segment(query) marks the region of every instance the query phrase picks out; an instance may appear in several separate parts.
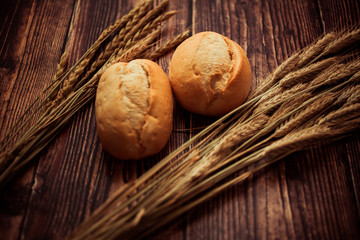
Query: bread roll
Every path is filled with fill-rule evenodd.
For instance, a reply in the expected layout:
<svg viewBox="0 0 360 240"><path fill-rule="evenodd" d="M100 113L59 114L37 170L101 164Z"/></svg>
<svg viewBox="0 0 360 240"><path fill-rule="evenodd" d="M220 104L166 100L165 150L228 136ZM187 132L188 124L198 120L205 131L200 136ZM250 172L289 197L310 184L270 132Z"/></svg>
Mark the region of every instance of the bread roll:
<svg viewBox="0 0 360 240"><path fill-rule="evenodd" d="M189 111L199 114L211 116L220 116L225 114L242 104L246 99L250 89L251 77L251 70L249 62L243 50L238 44L226 37L214 32L201 32L189 38L178 46L173 55L170 63L169 76L173 91L177 100L183 107Z"/></svg>
<svg viewBox="0 0 360 240"><path fill-rule="evenodd" d="M149 60L142 59L138 59L127 63L117 63L108 68L102 75L98 85L96 96L95 107L97 126L97 130L100 141L105 150L118 159L140 159L154 154L158 152L164 147L168 140L172 129L173 107L172 91L167 77L159 65Z"/></svg>

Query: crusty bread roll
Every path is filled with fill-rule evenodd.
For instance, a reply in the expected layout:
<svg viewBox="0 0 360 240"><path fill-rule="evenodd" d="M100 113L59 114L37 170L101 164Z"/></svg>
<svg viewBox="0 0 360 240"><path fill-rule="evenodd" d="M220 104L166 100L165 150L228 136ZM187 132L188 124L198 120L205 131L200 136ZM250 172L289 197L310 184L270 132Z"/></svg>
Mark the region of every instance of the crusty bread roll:
<svg viewBox="0 0 360 240"><path fill-rule="evenodd" d="M97 128L98 135L103 148L116 158L121 159L140 159L154 154L158 152L164 147L168 140L172 129L173 107L172 91L167 76L158 64L149 60L143 59L138 59L127 63L117 63L108 68L102 75L97 89L95 105Z"/></svg>
<svg viewBox="0 0 360 240"><path fill-rule="evenodd" d="M169 76L173 91L178 102L187 110L195 113L210 116L220 116L225 114L242 104L246 99L250 89L251 77L251 70L249 62L243 50L238 44L226 37L214 32L201 32L189 38L178 46L173 55L170 63Z"/></svg>

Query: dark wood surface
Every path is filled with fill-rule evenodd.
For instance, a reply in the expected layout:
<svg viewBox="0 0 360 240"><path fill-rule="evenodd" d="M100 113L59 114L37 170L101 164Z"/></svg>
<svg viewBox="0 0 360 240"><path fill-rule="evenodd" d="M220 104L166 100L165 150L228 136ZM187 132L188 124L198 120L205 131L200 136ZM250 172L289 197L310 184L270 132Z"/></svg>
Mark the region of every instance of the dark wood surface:
<svg viewBox="0 0 360 240"><path fill-rule="evenodd" d="M189 212L169 228L160 231L152 237L159 239L360 239L360 135L356 134L340 141L314 146L310 149L296 153L247 179L244 183L234 186ZM35 158L31 164L0 192L0 239L63 239L110 195L124 183L136 178L197 132L196 128L207 125L214 120L188 113L176 104L174 115L174 131L168 144L162 152L153 157L138 161L118 161L103 151L97 138L93 102L79 112L48 148ZM97 38L101 31L131 9L139 1L121 0L84 1L76 0L50 1L40 0L1 0L0 5L0 137L4 135L17 118L51 81L61 54L66 50L69 54L72 65ZM163 42L189 27L193 33L208 30L215 31L227 36L240 44L248 55L253 73L253 88L259 79L270 72L290 55L331 30L342 30L360 23L360 3L355 0L263 0L213 1L209 0L170 1L170 8L179 11L166 25L162 36ZM171 54L159 59L160 65L167 71ZM188 131L176 131L180 129L191 129Z"/></svg>

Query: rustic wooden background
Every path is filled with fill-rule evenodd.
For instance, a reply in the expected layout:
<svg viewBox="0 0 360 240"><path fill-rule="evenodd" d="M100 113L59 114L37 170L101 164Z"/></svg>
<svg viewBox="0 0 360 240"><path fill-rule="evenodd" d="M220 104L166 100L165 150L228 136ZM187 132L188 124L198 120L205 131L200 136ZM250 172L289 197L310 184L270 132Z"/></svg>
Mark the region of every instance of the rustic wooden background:
<svg viewBox="0 0 360 240"><path fill-rule="evenodd" d="M155 234L154 238L163 239L360 239L360 133L355 134L343 140L317 146L292 155L251 177L243 183L231 188L189 212L174 225ZM197 132L196 128L209 124L214 120L191 114L175 104L174 131L166 148L159 155L139 161L118 161L104 152L99 144L95 129L94 107L92 103L76 115L56 140L4 189L0 190L0 239L63 239L116 189L124 183L135 178ZM61 54L66 50L70 55L70 60L73 64L96 39L102 30L131 9L138 0L51 0L0 0L0 137L4 135L16 119L44 88L50 83ZM331 30L343 30L350 26L359 25L360 3L356 0L225 0L184 0L178 1L172 0L169 7L180 12L166 24L162 37L163 41L190 27L193 33L207 30L216 31L238 42L245 50L249 58L253 73L253 83L271 71L290 55ZM167 71L171 54L159 60L160 65Z"/></svg>

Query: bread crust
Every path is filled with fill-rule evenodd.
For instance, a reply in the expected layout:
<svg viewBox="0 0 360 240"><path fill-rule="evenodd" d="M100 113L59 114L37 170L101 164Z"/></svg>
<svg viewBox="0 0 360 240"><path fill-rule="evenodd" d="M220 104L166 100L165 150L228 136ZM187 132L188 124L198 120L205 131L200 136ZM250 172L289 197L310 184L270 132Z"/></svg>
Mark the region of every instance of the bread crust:
<svg viewBox="0 0 360 240"><path fill-rule="evenodd" d="M175 51L170 62L169 75L171 85L175 96L178 102L186 109L194 113L210 116L221 116L231 111L244 102L250 90L251 78L251 70L248 58L243 50L238 44L226 37L214 32L201 32L189 38L179 45ZM202 74L195 69L199 64L196 56L198 53L200 45L204 38L210 35L221 36L227 45L229 54L231 59L231 64L229 72L230 76L227 81L224 89L214 92L213 87L210 83L205 85L202 81ZM214 69L213 78L217 77L222 78L223 76ZM216 59L213 55L211 59Z"/></svg>
<svg viewBox="0 0 360 240"><path fill-rule="evenodd" d="M118 159L139 159L147 157L157 153L165 146L170 136L172 130L173 108L173 99L170 85L167 76L158 64L149 60L143 59L139 59L126 63L118 63L114 64L105 71L101 77L98 85L95 103L95 107L97 126L97 130L100 141L105 150ZM129 106L134 106L125 104L126 97L121 89L125 75L134 71L128 68L129 64L139 64L145 72L148 82L148 88L146 92L147 106L143 115L136 115L141 120L132 124L131 114L137 114L143 110L139 110L134 107L130 110ZM138 91L136 84L128 87L130 91Z"/></svg>

